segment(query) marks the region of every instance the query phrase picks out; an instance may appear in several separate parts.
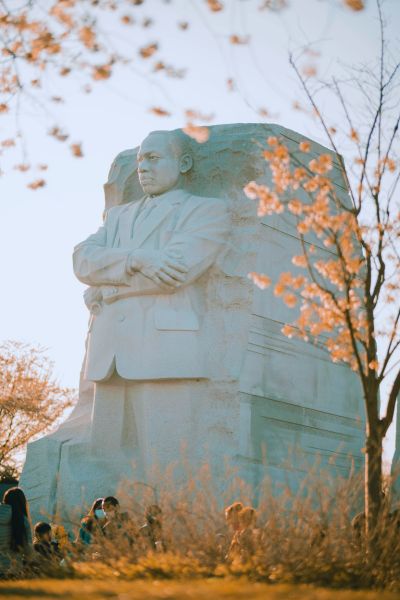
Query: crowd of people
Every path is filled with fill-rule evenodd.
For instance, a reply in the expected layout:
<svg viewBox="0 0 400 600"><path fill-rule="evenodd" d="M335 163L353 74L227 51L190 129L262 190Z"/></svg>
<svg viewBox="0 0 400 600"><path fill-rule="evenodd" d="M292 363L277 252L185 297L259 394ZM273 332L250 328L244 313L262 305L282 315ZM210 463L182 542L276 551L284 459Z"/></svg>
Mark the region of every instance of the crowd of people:
<svg viewBox="0 0 400 600"><path fill-rule="evenodd" d="M163 533L162 510L156 503L146 507L143 524L137 527L128 514L122 511L118 499L112 496L96 499L87 514L81 519L79 529L76 536L72 537L62 524L57 524L40 521L32 527L28 502L21 488L13 487L5 492L0 508L0 575L5 573L15 564L28 567L39 573L51 564L61 567L68 564L70 558L82 557L101 558L105 548L112 546L115 550L124 551L124 545L147 552L167 552L168 544ZM215 547L219 547L226 561L244 560L254 552L257 533L255 528L256 512L254 508L245 506L240 502L236 502L225 509L225 519L230 532L227 540L226 534L218 533Z"/></svg>

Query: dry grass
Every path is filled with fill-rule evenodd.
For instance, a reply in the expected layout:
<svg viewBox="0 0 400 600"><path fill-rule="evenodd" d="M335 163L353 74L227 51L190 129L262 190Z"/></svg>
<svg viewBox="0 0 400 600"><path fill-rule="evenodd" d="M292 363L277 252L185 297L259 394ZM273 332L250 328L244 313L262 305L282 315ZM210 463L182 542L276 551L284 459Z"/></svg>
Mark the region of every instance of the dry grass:
<svg viewBox="0 0 400 600"><path fill-rule="evenodd" d="M182 582L176 581L138 581L134 582L114 581L102 581L50 580L6 582L0 583L0 595L11 600L33 600L37 598L60 600L98 600L106 598L124 600L227 600L338 600L398 600L399 595L389 592L330 590L303 585L296 586L287 584L282 584L274 586L261 583L253 583L242 580L222 580L209 579Z"/></svg>
<svg viewBox="0 0 400 600"><path fill-rule="evenodd" d="M201 598L212 592L211 598L260 597L273 598L331 598L331 592L300 586L305 583L334 589L335 598L373 598L377 595L337 592L341 588L387 591L395 593L400 591L400 527L384 514L379 525L377 549L374 555L367 554L362 535L357 535L350 523L362 504L362 483L359 475L346 480L334 479L315 468L294 492L289 486L276 487L265 482L259 492L256 525L250 535L250 543L233 558L227 559L232 534L225 523L223 507L217 499L210 473L206 470L199 476L185 480L190 482L178 486L169 472L159 488L164 491L157 497L150 487L140 490L126 483L119 496L124 507L131 511L118 537L110 539L100 536L97 543L86 547L70 545L63 567L38 565L15 569L9 576L16 583L4 583L0 589L0 595L11 594L21 586L39 590L45 584L47 597L58 597L53 590L75 590L73 598L84 588L95 597L102 589L112 598L119 589L122 598L139 597L140 590L152 590L142 597ZM163 508L163 534L167 553L152 553L138 534L138 528L143 522L143 507L156 502ZM236 498L247 504L251 503L250 489L233 475L226 479L225 505ZM40 578L50 577L59 581L44 583ZM29 583L20 583L25 579L31 579Z"/></svg>

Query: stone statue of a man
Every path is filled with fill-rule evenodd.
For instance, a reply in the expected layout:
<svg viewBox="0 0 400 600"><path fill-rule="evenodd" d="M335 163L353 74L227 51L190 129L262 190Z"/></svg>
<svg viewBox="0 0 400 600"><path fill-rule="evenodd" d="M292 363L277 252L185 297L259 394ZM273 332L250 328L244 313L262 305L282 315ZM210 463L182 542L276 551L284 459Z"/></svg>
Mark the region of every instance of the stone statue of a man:
<svg viewBox="0 0 400 600"><path fill-rule="evenodd" d="M106 214L104 225L94 234L76 246L73 257L74 271L80 281L90 286L84 295L91 312L85 372L85 378L96 383L89 444L94 452L98 450L114 453L122 451L138 458L151 448L151 438L157 439L159 448L162 423L171 431L162 431L162 435L170 438L177 434L173 427L173 411L179 411L181 421L185 403L196 397L196 389L208 376L206 357L207 346L203 324L206 305L207 272L223 249L230 229L230 219L225 202L220 199L192 195L184 189L184 180L193 163L184 134L179 132L153 132L141 144L138 155L138 174L145 196L140 201L113 207ZM154 394L165 398L165 405L157 404L161 413L165 407L166 419L149 432L149 420L145 418L146 395L154 401Z"/></svg>

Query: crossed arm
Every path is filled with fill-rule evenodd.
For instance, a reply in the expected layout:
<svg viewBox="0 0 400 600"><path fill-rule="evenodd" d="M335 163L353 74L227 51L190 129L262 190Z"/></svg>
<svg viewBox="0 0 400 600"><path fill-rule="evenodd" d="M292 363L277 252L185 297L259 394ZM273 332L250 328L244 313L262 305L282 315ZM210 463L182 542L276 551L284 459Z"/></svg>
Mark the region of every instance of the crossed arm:
<svg viewBox="0 0 400 600"><path fill-rule="evenodd" d="M75 274L79 280L91 286L115 285L124 287L127 295L137 295L171 293L195 280L211 266L225 243L230 227L229 217L225 204L220 201L213 202L208 200L197 206L188 214L183 213L168 244L160 250L112 248L107 246L107 222L94 234L75 248L73 258Z"/></svg>

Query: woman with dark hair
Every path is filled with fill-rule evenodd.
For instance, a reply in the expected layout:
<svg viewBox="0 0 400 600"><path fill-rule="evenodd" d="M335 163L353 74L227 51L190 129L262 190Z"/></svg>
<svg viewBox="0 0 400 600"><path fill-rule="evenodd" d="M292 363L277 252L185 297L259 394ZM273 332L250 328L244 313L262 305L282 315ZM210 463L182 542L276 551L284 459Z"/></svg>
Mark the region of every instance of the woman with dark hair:
<svg viewBox="0 0 400 600"><path fill-rule="evenodd" d="M3 559L0 563L0 568L6 568L9 564L9 559L12 554L18 554L22 555L26 554L30 551L32 544L32 538L28 507L25 495L21 489L17 487L13 487L6 491L3 497L3 501L0 505L0 555Z"/></svg>
<svg viewBox="0 0 400 600"><path fill-rule="evenodd" d="M93 535L101 534L103 525L104 525L106 516L102 508L103 498L98 498L93 503L91 508L86 516L82 518L77 541L87 545L91 544L93 540Z"/></svg>

